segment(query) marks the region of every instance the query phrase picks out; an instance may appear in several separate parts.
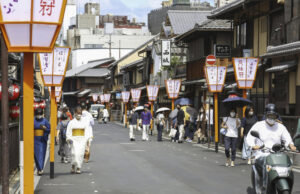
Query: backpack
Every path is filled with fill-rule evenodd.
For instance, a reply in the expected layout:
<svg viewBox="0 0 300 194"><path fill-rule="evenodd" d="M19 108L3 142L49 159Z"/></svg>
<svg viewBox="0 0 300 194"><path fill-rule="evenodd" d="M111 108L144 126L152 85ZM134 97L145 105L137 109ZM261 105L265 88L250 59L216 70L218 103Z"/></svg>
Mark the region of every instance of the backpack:
<svg viewBox="0 0 300 194"><path fill-rule="evenodd" d="M66 139L66 135L67 127L69 122L66 124L65 125L62 121L60 124L61 124L60 134L63 139Z"/></svg>

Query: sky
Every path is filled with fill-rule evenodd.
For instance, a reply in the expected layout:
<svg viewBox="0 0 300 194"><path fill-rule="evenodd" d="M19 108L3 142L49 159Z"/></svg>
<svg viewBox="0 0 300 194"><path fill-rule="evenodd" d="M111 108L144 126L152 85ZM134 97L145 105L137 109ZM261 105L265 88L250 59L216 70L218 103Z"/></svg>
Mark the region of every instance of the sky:
<svg viewBox="0 0 300 194"><path fill-rule="evenodd" d="M130 20L132 18L136 18L138 23L139 22L143 22L147 23L147 16L150 11L154 9L160 8L162 0L84 0L80 0L80 6L82 11L85 2L98 2L100 1L100 9L101 15L111 14L116 15L125 15L129 16ZM213 5L214 0L205 0Z"/></svg>

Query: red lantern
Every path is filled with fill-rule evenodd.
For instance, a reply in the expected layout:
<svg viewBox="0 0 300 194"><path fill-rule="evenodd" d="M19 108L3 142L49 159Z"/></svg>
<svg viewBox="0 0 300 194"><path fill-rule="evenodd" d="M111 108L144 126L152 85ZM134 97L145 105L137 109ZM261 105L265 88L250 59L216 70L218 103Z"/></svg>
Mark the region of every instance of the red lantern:
<svg viewBox="0 0 300 194"><path fill-rule="evenodd" d="M34 102L34 110L38 109L40 107L38 102Z"/></svg>
<svg viewBox="0 0 300 194"><path fill-rule="evenodd" d="M9 88L8 93L9 91L9 100L15 100L19 97L20 91L19 86L15 84L12 84Z"/></svg>
<svg viewBox="0 0 300 194"><path fill-rule="evenodd" d="M11 106L10 108L10 112L9 113L10 117L16 119L14 118L18 118L20 114L20 110L19 106Z"/></svg>
<svg viewBox="0 0 300 194"><path fill-rule="evenodd" d="M44 99L43 101L39 103L39 107L43 109L45 109L46 105L46 103Z"/></svg>
<svg viewBox="0 0 300 194"><path fill-rule="evenodd" d="M0 82L0 101L2 97L2 84Z"/></svg>

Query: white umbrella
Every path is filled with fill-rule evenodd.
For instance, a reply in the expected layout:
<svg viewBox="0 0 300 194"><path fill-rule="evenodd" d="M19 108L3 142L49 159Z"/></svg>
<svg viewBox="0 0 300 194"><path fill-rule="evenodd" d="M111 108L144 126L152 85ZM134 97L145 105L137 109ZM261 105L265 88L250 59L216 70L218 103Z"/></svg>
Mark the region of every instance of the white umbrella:
<svg viewBox="0 0 300 194"><path fill-rule="evenodd" d="M135 111L139 111L144 110L144 106L139 106L135 108Z"/></svg>
<svg viewBox="0 0 300 194"><path fill-rule="evenodd" d="M166 107L161 107L163 108L159 108L156 112L157 113L166 111L170 111L170 109Z"/></svg>

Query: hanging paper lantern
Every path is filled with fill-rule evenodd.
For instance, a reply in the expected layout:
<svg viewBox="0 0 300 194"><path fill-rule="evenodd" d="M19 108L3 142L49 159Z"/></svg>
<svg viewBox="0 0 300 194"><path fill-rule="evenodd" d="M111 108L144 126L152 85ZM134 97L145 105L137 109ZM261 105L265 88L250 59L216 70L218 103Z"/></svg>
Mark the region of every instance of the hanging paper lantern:
<svg viewBox="0 0 300 194"><path fill-rule="evenodd" d="M39 105L40 108L45 109L46 108L46 104L45 100L44 100L40 102Z"/></svg>
<svg viewBox="0 0 300 194"><path fill-rule="evenodd" d="M9 113L10 117L16 119L14 118L18 118L20 114L20 110L19 106L11 106L10 109Z"/></svg>
<svg viewBox="0 0 300 194"><path fill-rule="evenodd" d="M9 91L9 100L15 100L19 97L20 93L20 90L18 85L14 84L12 84L9 88L8 93Z"/></svg>

